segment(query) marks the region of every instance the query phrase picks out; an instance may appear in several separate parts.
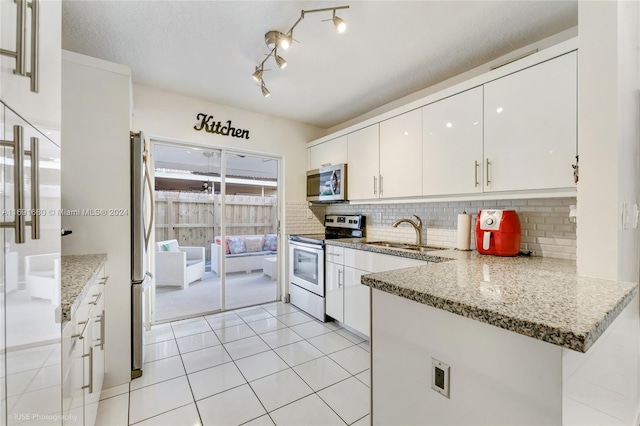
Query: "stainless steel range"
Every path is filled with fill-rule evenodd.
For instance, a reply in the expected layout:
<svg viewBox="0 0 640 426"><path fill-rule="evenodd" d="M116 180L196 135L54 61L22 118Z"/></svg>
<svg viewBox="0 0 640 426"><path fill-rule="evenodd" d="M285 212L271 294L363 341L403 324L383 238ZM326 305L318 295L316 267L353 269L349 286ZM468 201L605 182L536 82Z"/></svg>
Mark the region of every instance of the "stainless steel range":
<svg viewBox="0 0 640 426"><path fill-rule="evenodd" d="M326 215L324 220L325 230L324 234L289 235L289 266L290 288L290 301L294 305L322 321L326 321L325 314L325 282L324 278L325 266L325 240L343 238L359 238L365 236L365 216L359 215Z"/></svg>

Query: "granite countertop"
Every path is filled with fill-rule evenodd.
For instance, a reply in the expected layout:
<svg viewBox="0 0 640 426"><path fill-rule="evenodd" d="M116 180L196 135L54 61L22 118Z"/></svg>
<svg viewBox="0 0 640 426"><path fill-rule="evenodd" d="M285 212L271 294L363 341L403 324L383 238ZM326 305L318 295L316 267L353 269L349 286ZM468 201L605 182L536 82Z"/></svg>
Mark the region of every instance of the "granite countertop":
<svg viewBox="0 0 640 426"><path fill-rule="evenodd" d="M102 253L100 254L74 255L62 255L61 260L61 318L62 322L70 321L78 306L85 295L90 283L91 283L100 269L105 263L107 259L107 254Z"/></svg>
<svg viewBox="0 0 640 426"><path fill-rule="evenodd" d="M575 262L563 260L529 256L503 257L481 255L474 251L440 250L424 253L367 246L360 240L343 240L327 240L327 244L427 260L436 263L415 267L366 275L361 278L364 285L524 335L581 352L586 352L638 292L638 284L577 276Z"/></svg>

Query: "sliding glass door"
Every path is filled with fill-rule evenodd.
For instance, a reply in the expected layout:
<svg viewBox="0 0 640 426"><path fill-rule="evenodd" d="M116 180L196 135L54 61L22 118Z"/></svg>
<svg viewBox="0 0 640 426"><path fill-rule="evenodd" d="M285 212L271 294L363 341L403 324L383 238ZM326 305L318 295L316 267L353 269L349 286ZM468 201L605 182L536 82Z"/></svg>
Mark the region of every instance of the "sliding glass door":
<svg viewBox="0 0 640 426"><path fill-rule="evenodd" d="M221 210L223 215L228 252L225 256L225 278L224 309L232 309L259 304L276 300L277 295L278 263L278 201L277 192L278 160L254 155L228 153L224 156L225 162L225 170L223 182L224 203Z"/></svg>
<svg viewBox="0 0 640 426"><path fill-rule="evenodd" d="M155 213L154 236L155 290L152 297L152 316L156 323L163 322L273 301L278 297L278 162L277 158L233 152L199 146L189 146L152 141L155 179Z"/></svg>

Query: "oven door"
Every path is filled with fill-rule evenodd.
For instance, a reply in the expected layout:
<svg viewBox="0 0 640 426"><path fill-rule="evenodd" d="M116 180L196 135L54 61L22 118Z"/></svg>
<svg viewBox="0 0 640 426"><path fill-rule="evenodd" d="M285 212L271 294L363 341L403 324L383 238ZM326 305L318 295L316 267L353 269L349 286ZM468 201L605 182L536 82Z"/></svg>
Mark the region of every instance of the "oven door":
<svg viewBox="0 0 640 426"><path fill-rule="evenodd" d="M322 297L324 297L325 292L324 277L324 246L318 245L289 241L289 274L291 283Z"/></svg>

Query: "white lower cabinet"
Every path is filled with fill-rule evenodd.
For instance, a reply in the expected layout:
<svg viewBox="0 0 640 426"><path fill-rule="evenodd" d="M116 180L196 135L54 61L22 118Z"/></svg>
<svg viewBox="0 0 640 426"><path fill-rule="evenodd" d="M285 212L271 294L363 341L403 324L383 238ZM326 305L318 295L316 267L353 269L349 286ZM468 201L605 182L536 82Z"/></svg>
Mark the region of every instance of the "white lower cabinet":
<svg viewBox="0 0 640 426"><path fill-rule="evenodd" d="M338 321L344 322L344 295L343 291L344 281L344 276L343 255L344 249L340 247L327 246L327 258L325 268L325 282L326 314Z"/></svg>
<svg viewBox="0 0 640 426"><path fill-rule="evenodd" d="M106 279L102 278L104 272L99 272L91 285L72 318L64 327L63 332L63 425L94 425L96 417L104 375L104 332L105 311L104 307Z"/></svg>
<svg viewBox="0 0 640 426"><path fill-rule="evenodd" d="M360 250L327 245L326 250L325 277L326 314L336 320L367 337L370 335L370 287L361 284L361 277L366 274L386 271L414 266L427 265L427 261L408 258L402 256L389 255Z"/></svg>
<svg viewBox="0 0 640 426"><path fill-rule="evenodd" d="M371 272L361 270L348 266L344 266L344 323L366 336L370 336L370 287L361 284L361 276Z"/></svg>

